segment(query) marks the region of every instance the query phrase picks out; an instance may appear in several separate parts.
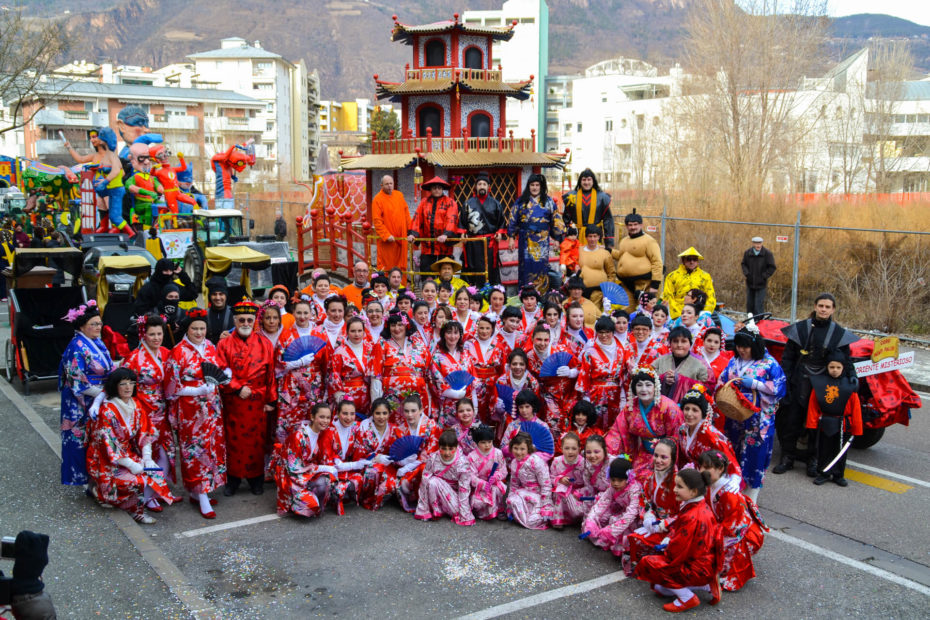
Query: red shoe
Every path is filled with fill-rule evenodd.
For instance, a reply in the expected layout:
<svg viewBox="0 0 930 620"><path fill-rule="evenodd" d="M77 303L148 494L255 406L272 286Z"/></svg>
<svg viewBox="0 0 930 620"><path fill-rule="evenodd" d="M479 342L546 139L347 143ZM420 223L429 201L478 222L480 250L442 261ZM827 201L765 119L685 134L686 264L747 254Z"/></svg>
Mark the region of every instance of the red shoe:
<svg viewBox="0 0 930 620"><path fill-rule="evenodd" d="M719 577L719 575L715 575L709 585L710 585L711 598L709 602L710 605L716 605L720 602L721 598L721 587Z"/></svg>
<svg viewBox="0 0 930 620"><path fill-rule="evenodd" d="M150 501L145 503L145 508L149 511L157 513L162 512L164 509L158 501L154 500L155 501Z"/></svg>
<svg viewBox="0 0 930 620"><path fill-rule="evenodd" d="M215 511L212 510L204 514L201 510L200 512L201 516L206 519L215 519L216 515Z"/></svg>
<svg viewBox="0 0 930 620"><path fill-rule="evenodd" d="M100 222L97 229L96 228L95 233L107 233L109 230L109 216L100 216Z"/></svg>
<svg viewBox="0 0 930 620"><path fill-rule="evenodd" d="M196 500L190 497L189 498L189 502L194 505L199 506L199 500ZM210 502L211 506L213 506L217 505L218 500L211 497Z"/></svg>
<svg viewBox="0 0 930 620"><path fill-rule="evenodd" d="M700 601L697 595L693 595L689 600L678 605L676 605L681 599L677 599L662 606L664 610L673 613L683 612L699 606Z"/></svg>

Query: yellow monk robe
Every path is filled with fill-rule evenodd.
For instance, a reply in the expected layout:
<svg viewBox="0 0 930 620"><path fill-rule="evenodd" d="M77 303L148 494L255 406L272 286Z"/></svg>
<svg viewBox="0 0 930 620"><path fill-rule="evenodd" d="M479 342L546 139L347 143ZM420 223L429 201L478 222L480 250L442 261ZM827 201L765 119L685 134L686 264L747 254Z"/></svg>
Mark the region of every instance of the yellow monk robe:
<svg viewBox="0 0 930 620"><path fill-rule="evenodd" d="M400 191L395 190L389 195L382 190L372 199L372 223L378 239L376 244L377 258L377 268L382 271L387 271L394 267L398 267L405 271L407 267L407 242L406 238L412 222L408 205ZM387 241L392 235L396 241Z"/></svg>

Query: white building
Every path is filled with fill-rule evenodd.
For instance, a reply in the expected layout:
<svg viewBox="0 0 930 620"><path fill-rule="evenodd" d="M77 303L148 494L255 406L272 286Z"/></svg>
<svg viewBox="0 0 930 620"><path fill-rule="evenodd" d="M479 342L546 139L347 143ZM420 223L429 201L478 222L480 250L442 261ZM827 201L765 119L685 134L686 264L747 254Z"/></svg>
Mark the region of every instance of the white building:
<svg viewBox="0 0 930 620"><path fill-rule="evenodd" d="M502 66L502 79L506 82L524 81L533 76L532 96L526 101L508 100L506 106L506 128L508 132L512 129L516 137L529 137L531 128L536 131L539 151L545 146L546 114L546 77L548 73L548 29L549 11L545 0L507 0L500 10L474 11L465 11L462 18L465 25L502 26L517 22L514 36L508 41L494 43L492 58L492 67Z"/></svg>
<svg viewBox="0 0 930 620"><path fill-rule="evenodd" d="M303 62L291 63L278 54L263 49L257 40L252 46L240 37L222 39L220 48L187 56L194 61L194 72L198 79L215 84L217 88L237 92L265 102L265 109L257 116L264 125L260 141L256 141L256 155L265 159L262 171L268 180L279 179L288 182L293 179L309 178L310 171L308 142L309 138L307 88L307 71Z"/></svg>

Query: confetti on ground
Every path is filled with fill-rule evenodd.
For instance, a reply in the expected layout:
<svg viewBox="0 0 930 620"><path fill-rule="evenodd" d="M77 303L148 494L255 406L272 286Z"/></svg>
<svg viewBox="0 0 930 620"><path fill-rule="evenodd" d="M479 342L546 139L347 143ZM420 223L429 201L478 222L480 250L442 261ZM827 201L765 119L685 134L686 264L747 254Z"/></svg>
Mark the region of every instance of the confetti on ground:
<svg viewBox="0 0 930 620"><path fill-rule="evenodd" d="M458 582L500 590L527 589L560 581L566 577L565 573L559 570L551 571L541 571L538 566L531 569L520 569L512 566L503 566L486 554L474 551L466 551L445 559L443 563L442 575L447 581Z"/></svg>

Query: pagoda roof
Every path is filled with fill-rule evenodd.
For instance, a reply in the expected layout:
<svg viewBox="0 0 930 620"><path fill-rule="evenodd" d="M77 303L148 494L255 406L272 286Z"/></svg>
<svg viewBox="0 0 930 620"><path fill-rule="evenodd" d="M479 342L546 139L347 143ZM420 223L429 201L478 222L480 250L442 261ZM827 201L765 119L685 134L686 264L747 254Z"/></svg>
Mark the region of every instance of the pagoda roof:
<svg viewBox="0 0 930 620"><path fill-rule="evenodd" d="M529 151L522 152L496 151L447 151L441 152L420 153L420 159L433 165L448 168L486 168L524 166L561 167L566 153L544 153ZM341 163L345 170L365 170L406 168L416 163L417 154L369 154L354 158L344 158Z"/></svg>
<svg viewBox="0 0 930 620"><path fill-rule="evenodd" d="M484 36L488 36L497 41L508 41L513 37L515 24L499 27L467 25L459 21L459 17L456 13L453 20L445 20L423 25L410 25L399 22L395 14L394 19L394 26L392 32L392 42L401 41L405 44L412 45L414 36L436 34L450 33L454 31L464 34Z"/></svg>
<svg viewBox="0 0 930 620"><path fill-rule="evenodd" d="M376 93L378 99L389 99L399 101L402 95L449 93L457 87L463 93L502 95L515 98L522 101L530 98L532 86L532 78L524 81L504 82L500 70L473 69L445 67L431 67L433 68L410 69L406 71L405 81L400 83L383 81L376 78Z"/></svg>

